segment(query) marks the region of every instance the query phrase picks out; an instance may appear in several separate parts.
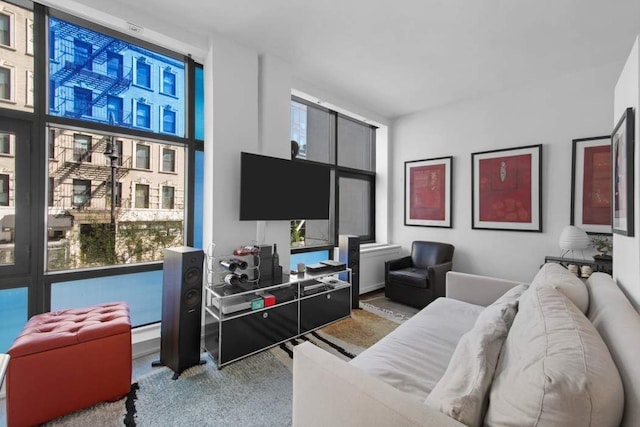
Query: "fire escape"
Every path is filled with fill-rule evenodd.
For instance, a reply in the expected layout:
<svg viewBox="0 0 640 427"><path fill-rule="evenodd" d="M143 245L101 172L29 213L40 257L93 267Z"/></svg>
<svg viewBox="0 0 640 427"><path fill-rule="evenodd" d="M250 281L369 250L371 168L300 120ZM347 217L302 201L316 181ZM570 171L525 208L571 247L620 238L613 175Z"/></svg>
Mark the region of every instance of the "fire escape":
<svg viewBox="0 0 640 427"><path fill-rule="evenodd" d="M100 184L93 188L87 199L91 204L92 208L99 210L105 209L111 178L111 167L107 158L104 154L109 136L104 136L92 145L90 149L79 152L74 148L70 136L59 136L58 153L56 157L59 166L49 175L59 183L66 182L70 179L76 179L98 181ZM116 181L121 182L131 169L132 157L121 157L122 163L116 170ZM95 206L95 201L104 200L104 205ZM76 209L82 210L85 206L76 206Z"/></svg>
<svg viewBox="0 0 640 427"><path fill-rule="evenodd" d="M107 61L110 53L119 54L128 48L129 44L123 41L99 34L90 30L57 20L51 29L59 41L59 47L55 61L62 66L50 76L52 87L59 88L68 88L81 87L92 91L92 96L90 101L83 103L82 108L65 108L66 102L73 101L73 97L68 90L65 95L57 97L59 104L54 107L58 110L62 109L65 117L79 118L83 116L88 116L98 121L108 123L107 114L100 118L93 116L93 107L105 108L108 95L118 96L129 88L132 82L132 71L125 72L121 62L119 69L111 72L108 71ZM74 40L79 40L92 46L91 52L82 63L78 63L75 55Z"/></svg>

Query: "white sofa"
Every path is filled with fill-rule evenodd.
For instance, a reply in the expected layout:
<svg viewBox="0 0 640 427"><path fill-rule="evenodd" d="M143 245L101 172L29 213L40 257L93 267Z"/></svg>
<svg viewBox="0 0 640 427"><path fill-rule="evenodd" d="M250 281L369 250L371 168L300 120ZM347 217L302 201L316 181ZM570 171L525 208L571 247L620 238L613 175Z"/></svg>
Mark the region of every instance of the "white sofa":
<svg viewBox="0 0 640 427"><path fill-rule="evenodd" d="M439 298L377 343L347 363L307 342L295 347L293 374L293 426L387 426L538 425L620 425L627 427L640 425L640 316L608 274L595 273L584 283L556 265L546 265L525 291L517 282L452 272L447 275L447 298ZM493 311L501 320L511 309L512 317L507 322L490 323L482 340L477 339L477 330ZM490 346L480 351L482 357L467 354L481 342ZM490 331L504 328L504 337ZM485 376L483 382L474 378L480 373ZM465 421L479 415L475 422ZM487 331L493 336L485 340Z"/></svg>

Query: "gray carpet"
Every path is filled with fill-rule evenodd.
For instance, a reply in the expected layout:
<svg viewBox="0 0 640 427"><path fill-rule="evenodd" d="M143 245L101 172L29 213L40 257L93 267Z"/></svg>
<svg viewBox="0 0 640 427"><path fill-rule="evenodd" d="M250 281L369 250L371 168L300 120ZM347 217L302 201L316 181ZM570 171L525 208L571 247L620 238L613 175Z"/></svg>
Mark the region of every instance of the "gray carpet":
<svg viewBox="0 0 640 427"><path fill-rule="evenodd" d="M364 310L355 310L352 317L336 323L320 330L233 363L218 370L206 353L201 356L209 363L188 369L176 381L172 380L173 372L166 368L156 368L149 373L138 377L129 396L117 402L99 404L54 420L45 425L50 426L178 426L285 426L291 425L292 397L291 355L294 344L307 340L343 359L347 360L358 354L405 320L407 316L395 313L388 309L362 304Z"/></svg>
<svg viewBox="0 0 640 427"><path fill-rule="evenodd" d="M172 380L173 372L166 368L161 368L139 379L136 396L113 403L103 403L48 422L46 426L120 426L125 425L150 426L286 426L291 424L292 378L290 370L269 350L229 365L218 371L209 358L207 364L187 369L177 381Z"/></svg>

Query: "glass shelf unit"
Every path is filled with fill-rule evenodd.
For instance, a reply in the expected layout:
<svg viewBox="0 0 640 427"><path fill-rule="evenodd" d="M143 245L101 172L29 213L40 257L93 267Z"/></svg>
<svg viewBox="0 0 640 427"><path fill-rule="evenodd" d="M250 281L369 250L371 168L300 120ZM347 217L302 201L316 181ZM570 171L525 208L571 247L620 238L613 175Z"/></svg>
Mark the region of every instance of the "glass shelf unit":
<svg viewBox="0 0 640 427"><path fill-rule="evenodd" d="M283 342L351 315L351 270L346 268L338 271L326 271L312 274L284 275L281 283L273 283L269 281L257 281L231 285L224 283L212 283L205 287L205 348L219 367Z"/></svg>

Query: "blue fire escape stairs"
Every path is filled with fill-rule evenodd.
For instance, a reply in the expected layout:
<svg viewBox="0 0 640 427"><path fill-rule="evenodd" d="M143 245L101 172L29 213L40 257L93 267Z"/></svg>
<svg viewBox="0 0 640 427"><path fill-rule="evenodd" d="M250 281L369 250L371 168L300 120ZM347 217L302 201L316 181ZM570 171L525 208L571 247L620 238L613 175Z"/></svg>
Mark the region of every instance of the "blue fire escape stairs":
<svg viewBox="0 0 640 427"><path fill-rule="evenodd" d="M82 111L67 111L65 115L71 117L78 118L84 115L91 116L92 107L105 107L108 95L117 96L129 88L132 82L132 72L125 73L121 69L119 75L108 75L105 67L97 67L104 72L98 72L92 68L106 63L109 52L119 53L128 48L129 43L103 35L94 32L62 21L57 21L52 28L60 42L61 52L58 57L63 64L61 68L51 75L50 80L57 87L65 86L70 87L80 86L84 88L91 89L94 95L91 102L87 102ZM85 62L79 63L63 58L69 58L73 56L73 44L74 38L92 45L92 54L88 56Z"/></svg>

